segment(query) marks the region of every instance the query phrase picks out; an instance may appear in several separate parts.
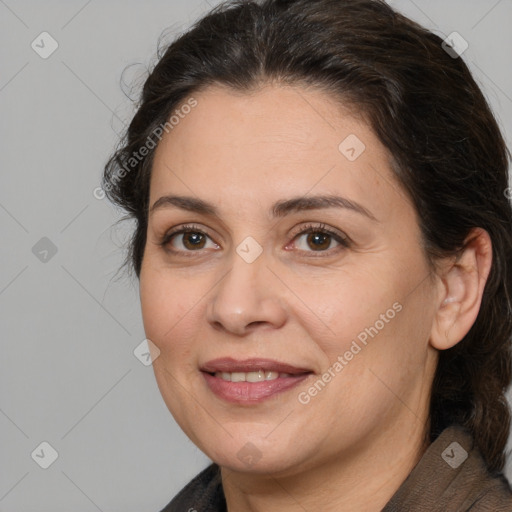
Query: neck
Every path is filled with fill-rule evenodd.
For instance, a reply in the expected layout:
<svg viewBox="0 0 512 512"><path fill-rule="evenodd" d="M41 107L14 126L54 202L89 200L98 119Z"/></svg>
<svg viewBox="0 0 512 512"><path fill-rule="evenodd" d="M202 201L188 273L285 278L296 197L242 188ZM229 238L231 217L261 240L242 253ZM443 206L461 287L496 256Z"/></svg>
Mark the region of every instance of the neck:
<svg viewBox="0 0 512 512"><path fill-rule="evenodd" d="M346 512L350 511L373 512L380 512L400 486L420 459L427 448L425 423L417 419L411 425L411 418L406 422L401 417L402 425L396 421L389 429L369 432L360 446L350 449L349 453L335 454L327 461L323 458L321 464L304 465L297 467L291 472L277 474L270 472L264 474L242 473L225 468L221 469L223 487L229 512L304 512L304 510L321 510L325 512Z"/></svg>

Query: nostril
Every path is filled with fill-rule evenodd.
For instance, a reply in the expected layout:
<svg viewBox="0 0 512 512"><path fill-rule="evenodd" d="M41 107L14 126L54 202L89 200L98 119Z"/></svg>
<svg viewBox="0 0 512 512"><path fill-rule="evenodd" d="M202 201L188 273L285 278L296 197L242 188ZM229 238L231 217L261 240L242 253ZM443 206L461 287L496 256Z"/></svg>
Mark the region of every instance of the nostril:
<svg viewBox="0 0 512 512"><path fill-rule="evenodd" d="M255 321L248 324L248 328L256 327L257 326L261 324L265 324L267 322L263 321Z"/></svg>

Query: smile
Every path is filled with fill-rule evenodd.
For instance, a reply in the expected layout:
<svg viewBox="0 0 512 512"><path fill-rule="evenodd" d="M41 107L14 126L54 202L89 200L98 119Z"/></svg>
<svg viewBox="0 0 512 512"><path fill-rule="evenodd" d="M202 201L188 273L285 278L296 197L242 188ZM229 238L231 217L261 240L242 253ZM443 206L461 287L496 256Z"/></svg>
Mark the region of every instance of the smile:
<svg viewBox="0 0 512 512"><path fill-rule="evenodd" d="M283 378L289 377L292 375L285 373L280 373L272 371L260 370L256 372L234 372L230 373L226 372L217 372L213 375L226 381L235 382L259 382L263 381L274 380L280 377Z"/></svg>
<svg viewBox="0 0 512 512"><path fill-rule="evenodd" d="M314 373L310 370L289 364L268 359L259 359L237 360L230 358L223 358L210 361L201 367L201 372L210 391L221 400L238 404L255 404L287 391L296 386Z"/></svg>

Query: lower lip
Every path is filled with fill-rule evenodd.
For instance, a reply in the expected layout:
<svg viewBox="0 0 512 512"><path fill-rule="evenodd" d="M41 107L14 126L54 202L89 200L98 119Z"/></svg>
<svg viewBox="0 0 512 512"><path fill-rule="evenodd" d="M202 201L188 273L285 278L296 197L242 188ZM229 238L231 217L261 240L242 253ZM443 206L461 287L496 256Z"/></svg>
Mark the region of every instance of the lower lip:
<svg viewBox="0 0 512 512"><path fill-rule="evenodd" d="M229 402L241 404L250 403L258 403L277 394L288 390L296 386L310 376L311 373L288 377L279 377L276 379L257 382L234 382L228 381L205 372L202 373L210 389L216 396Z"/></svg>

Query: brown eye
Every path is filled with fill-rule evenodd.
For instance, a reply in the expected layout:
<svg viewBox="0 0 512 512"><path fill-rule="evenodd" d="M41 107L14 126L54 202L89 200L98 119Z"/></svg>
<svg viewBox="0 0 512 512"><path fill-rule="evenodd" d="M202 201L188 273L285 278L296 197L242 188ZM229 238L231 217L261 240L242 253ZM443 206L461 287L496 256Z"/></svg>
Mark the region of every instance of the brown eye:
<svg viewBox="0 0 512 512"><path fill-rule="evenodd" d="M318 232L319 233L312 233L308 234L307 238L307 242L310 248L323 250L329 249L330 244L332 240L331 236L327 234Z"/></svg>
<svg viewBox="0 0 512 512"><path fill-rule="evenodd" d="M183 226L179 229L177 229L165 235L161 242L161 246L175 253L185 253L196 252L206 248L209 240L211 243L211 248L220 248L217 244L213 242L207 234L193 226Z"/></svg>
<svg viewBox="0 0 512 512"><path fill-rule="evenodd" d="M203 248L206 240L206 236L204 234L196 232L184 232L183 234L182 243L185 248L193 250Z"/></svg>
<svg viewBox="0 0 512 512"><path fill-rule="evenodd" d="M313 226L309 225L298 234L294 239L297 240L296 245L299 250L306 252L327 252L332 248L333 244L337 244L338 248L342 247L346 248L349 247L349 242L348 238L339 233L337 233L326 228L323 225L319 226Z"/></svg>
<svg viewBox="0 0 512 512"><path fill-rule="evenodd" d="M298 249L308 251L322 252L330 249L333 242L333 236L327 233L319 231L315 231L311 232L307 232L303 233L297 237L297 241L303 239L303 243L297 243Z"/></svg>

